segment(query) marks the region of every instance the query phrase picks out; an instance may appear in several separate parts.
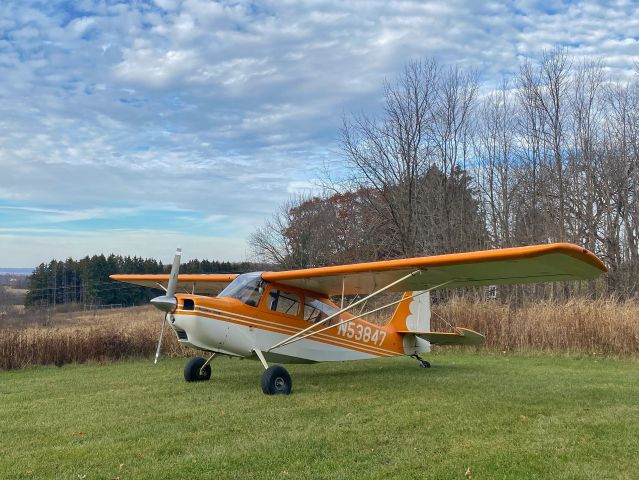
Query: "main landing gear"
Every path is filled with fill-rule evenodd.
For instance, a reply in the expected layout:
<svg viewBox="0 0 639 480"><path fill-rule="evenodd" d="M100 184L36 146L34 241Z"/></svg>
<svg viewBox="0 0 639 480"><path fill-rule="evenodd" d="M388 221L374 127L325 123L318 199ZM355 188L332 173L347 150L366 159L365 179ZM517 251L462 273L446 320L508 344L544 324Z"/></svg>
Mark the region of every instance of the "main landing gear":
<svg viewBox="0 0 639 480"><path fill-rule="evenodd" d="M206 381L210 379L211 375L211 368L210 363L216 355L214 352L207 360L202 357L195 357L189 360L185 366L184 371L184 377L187 382Z"/></svg>
<svg viewBox="0 0 639 480"><path fill-rule="evenodd" d="M254 350L256 354L262 363L265 369L261 379L261 387L264 394L271 395L275 395L280 394L287 395L291 393L292 387L292 382L291 377L287 370L283 367L278 365L272 366L268 366L261 351ZM188 382L208 381L211 377L211 368L210 363L216 355L214 352L208 359L201 357L195 357L189 360L185 366L184 371L184 379Z"/></svg>
<svg viewBox="0 0 639 480"><path fill-rule="evenodd" d="M421 367L426 368L431 368L431 364L427 361L423 359L418 355L416 354L414 354L410 356L413 358L414 358L419 361Z"/></svg>
<svg viewBox="0 0 639 480"><path fill-rule="evenodd" d="M261 385L263 393L268 395L281 394L287 395L291 393L292 385L292 381L289 373L284 367L275 365L277 366L272 366L266 369L262 376Z"/></svg>
<svg viewBox="0 0 639 480"><path fill-rule="evenodd" d="M259 359L264 367L265 371L262 376L261 385L263 393L269 395L281 394L286 395L290 394L292 389L292 381L289 373L283 366L271 366L269 367L263 354L259 349L253 349L253 351Z"/></svg>

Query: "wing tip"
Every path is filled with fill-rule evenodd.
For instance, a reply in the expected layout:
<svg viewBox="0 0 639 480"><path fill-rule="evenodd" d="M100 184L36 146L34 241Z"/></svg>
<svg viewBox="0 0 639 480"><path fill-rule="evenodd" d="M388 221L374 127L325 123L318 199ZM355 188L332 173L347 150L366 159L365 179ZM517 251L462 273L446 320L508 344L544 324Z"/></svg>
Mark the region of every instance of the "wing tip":
<svg viewBox="0 0 639 480"><path fill-rule="evenodd" d="M549 244L548 247L552 247L559 251L591 265L601 271L601 273L606 273L608 270L604 263L593 253L584 247L569 243L557 243L553 244Z"/></svg>

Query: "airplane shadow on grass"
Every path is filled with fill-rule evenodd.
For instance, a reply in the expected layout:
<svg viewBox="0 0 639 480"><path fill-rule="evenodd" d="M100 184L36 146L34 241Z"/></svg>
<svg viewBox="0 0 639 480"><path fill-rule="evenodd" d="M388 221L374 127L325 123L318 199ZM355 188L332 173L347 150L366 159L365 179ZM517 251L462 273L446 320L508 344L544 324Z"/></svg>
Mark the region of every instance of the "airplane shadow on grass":
<svg viewBox="0 0 639 480"><path fill-rule="evenodd" d="M433 363L431 368L422 368L413 358L404 360L386 361L382 360L361 362L335 362L335 368L331 368L331 364L299 365L287 365L293 379L294 393L313 393L320 390L326 393L342 391L356 382L364 389L393 388L399 383L426 382L430 379L439 380L454 376L473 376L486 373L486 369L473 365L446 362L438 363ZM254 365L249 364L239 370L234 370L232 374L227 374L223 365L214 370L211 382L217 384L217 388L226 390L249 391L254 390L259 384L259 380L262 370L257 361ZM389 384L389 378L394 379Z"/></svg>

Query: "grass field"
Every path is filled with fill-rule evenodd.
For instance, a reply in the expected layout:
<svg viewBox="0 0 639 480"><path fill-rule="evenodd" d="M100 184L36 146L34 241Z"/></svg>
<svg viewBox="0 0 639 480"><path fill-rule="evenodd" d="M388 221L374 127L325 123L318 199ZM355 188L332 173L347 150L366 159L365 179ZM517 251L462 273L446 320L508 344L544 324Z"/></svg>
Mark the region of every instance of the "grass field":
<svg viewBox="0 0 639 480"><path fill-rule="evenodd" d="M180 378L184 359L165 359L155 367L149 360L34 368L0 372L0 478L110 479L259 478L289 478L338 479L355 478L590 479L613 478L634 479L639 477L639 361L604 358L502 354L446 351L429 355L433 369L420 369L415 361L407 358L290 367L295 389L290 397L262 395L258 384L262 369L258 362L222 359L214 363L212 382L187 384Z"/></svg>

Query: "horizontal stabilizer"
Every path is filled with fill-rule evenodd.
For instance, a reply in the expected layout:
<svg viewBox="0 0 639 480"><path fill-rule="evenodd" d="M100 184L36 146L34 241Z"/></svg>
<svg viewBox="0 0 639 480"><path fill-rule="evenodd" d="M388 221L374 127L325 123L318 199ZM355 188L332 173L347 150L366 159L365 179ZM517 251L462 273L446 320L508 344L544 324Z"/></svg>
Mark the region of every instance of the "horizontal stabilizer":
<svg viewBox="0 0 639 480"><path fill-rule="evenodd" d="M435 345L479 345L485 343L485 336L475 331L461 327L454 327L455 332L436 332L404 331L398 331L398 333L413 334Z"/></svg>

